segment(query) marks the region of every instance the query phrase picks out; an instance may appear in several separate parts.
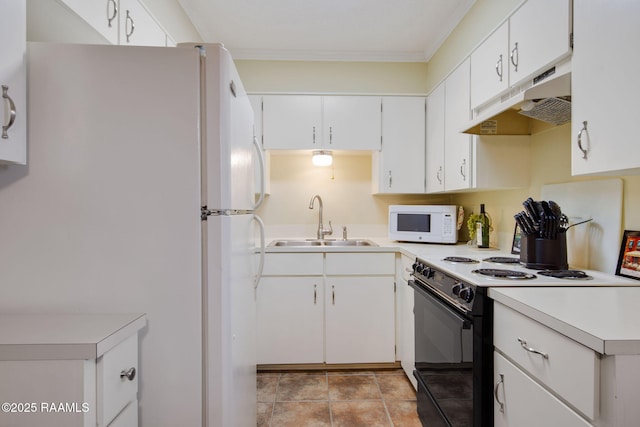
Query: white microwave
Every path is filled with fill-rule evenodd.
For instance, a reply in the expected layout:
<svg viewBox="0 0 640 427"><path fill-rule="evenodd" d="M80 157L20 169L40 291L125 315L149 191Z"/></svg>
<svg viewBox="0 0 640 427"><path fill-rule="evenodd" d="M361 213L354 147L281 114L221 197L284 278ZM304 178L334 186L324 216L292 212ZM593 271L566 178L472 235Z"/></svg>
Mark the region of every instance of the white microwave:
<svg viewBox="0 0 640 427"><path fill-rule="evenodd" d="M442 243L453 244L457 243L456 205L389 205L389 238L392 240L413 242L434 243Z"/></svg>

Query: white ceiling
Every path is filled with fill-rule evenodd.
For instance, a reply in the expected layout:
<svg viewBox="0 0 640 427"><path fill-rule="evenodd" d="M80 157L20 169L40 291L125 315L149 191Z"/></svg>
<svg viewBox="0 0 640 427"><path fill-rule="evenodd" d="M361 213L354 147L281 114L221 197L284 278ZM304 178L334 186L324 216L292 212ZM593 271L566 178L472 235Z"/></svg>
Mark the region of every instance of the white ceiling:
<svg viewBox="0 0 640 427"><path fill-rule="evenodd" d="M205 42L222 42L236 59L284 59L317 60L385 61L424 61L428 60L472 6L476 0L178 0Z"/></svg>

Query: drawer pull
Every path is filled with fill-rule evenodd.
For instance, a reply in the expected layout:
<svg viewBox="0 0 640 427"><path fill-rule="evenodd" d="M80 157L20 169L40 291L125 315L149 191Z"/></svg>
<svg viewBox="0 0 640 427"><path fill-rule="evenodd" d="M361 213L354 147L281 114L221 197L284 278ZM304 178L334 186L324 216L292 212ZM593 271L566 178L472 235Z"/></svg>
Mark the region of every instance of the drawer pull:
<svg viewBox="0 0 640 427"><path fill-rule="evenodd" d="M539 351L527 346L527 342L524 340L518 337L517 339L520 344L522 348L531 353L537 354L541 356L545 359L549 358L548 354L543 352Z"/></svg>
<svg viewBox="0 0 640 427"><path fill-rule="evenodd" d="M125 371L126 370L122 370L120 374L120 378L123 379L125 378L129 380L129 381L133 381L136 375L136 369L133 367L129 369Z"/></svg>

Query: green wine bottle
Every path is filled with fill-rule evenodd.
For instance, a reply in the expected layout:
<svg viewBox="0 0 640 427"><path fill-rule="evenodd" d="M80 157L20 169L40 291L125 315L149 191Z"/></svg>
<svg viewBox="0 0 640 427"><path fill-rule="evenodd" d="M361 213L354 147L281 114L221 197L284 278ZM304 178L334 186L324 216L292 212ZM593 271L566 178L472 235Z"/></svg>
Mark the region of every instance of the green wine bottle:
<svg viewBox="0 0 640 427"><path fill-rule="evenodd" d="M476 223L476 236L477 246L480 248L489 248L490 220L488 216L485 211L485 205L481 203L479 217Z"/></svg>

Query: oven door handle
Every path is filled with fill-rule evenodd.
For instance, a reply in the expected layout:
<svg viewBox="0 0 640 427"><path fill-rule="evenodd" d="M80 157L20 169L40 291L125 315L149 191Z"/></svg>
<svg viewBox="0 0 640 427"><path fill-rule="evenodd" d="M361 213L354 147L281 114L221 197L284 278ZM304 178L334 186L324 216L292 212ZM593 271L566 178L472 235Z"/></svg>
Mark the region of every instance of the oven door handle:
<svg viewBox="0 0 640 427"><path fill-rule="evenodd" d="M422 296L431 302L431 303L436 305L447 311L450 315L458 320L462 326L463 329L471 329L471 321L458 313L445 303L435 296L430 292L419 285L415 283L415 281L412 280L408 281L409 287L410 286Z"/></svg>

